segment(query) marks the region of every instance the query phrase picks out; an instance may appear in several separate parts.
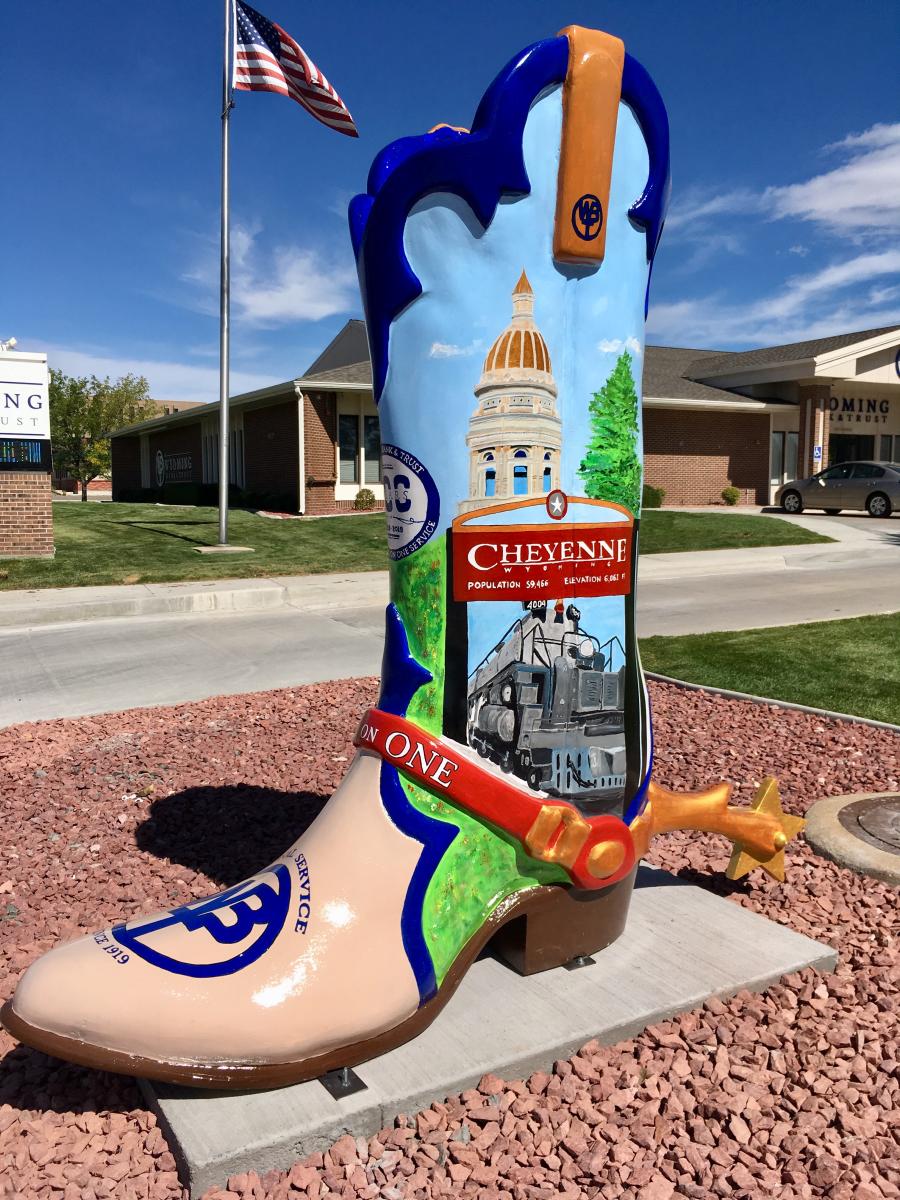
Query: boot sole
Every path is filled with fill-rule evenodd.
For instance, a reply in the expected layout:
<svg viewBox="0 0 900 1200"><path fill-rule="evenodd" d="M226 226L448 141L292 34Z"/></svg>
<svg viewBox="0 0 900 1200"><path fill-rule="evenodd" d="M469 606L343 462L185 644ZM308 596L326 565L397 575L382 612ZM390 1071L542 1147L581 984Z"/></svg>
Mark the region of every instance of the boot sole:
<svg viewBox="0 0 900 1200"><path fill-rule="evenodd" d="M195 1088L231 1091L270 1089L303 1082L344 1067L355 1067L415 1038L433 1021L453 995L474 960L492 940L496 954L521 975L530 975L597 952L617 939L624 927L636 870L616 884L599 892L577 892L565 886L541 886L520 892L499 905L459 953L435 996L398 1025L361 1041L300 1060L275 1063L245 1064L196 1064L162 1061L108 1049L32 1026L15 1013L10 1000L0 1010L0 1023L21 1043L52 1056L91 1068Z"/></svg>

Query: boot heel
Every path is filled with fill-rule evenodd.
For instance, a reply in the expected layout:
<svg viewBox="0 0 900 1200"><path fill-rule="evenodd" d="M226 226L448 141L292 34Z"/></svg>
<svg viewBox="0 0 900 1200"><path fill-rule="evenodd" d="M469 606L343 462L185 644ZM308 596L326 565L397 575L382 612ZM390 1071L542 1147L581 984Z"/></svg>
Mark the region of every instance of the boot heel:
<svg viewBox="0 0 900 1200"><path fill-rule="evenodd" d="M502 961L524 976L561 966L579 957L592 955L614 942L624 930L637 868L617 883L598 892L583 891L565 887L541 888L526 912L506 923L491 940L491 948Z"/></svg>

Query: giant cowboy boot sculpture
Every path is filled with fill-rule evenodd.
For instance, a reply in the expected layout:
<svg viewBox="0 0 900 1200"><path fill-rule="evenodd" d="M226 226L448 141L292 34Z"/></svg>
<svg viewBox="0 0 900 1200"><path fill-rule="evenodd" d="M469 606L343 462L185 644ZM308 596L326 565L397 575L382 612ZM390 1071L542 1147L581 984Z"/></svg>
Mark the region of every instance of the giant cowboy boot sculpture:
<svg viewBox="0 0 900 1200"><path fill-rule="evenodd" d="M284 1084L356 1064L415 1035L433 1019L487 940L520 972L549 968L608 945L624 928L636 864L654 833L679 827L721 831L734 840L733 877L758 863L780 877L785 844L802 822L782 814L774 781L766 780L753 809L730 808L727 785L680 797L652 785L649 708L635 640L634 604L641 488L640 386L645 298L668 192L668 128L655 85L615 37L573 27L520 53L487 90L470 131L442 127L392 144L374 161L367 190L351 205L351 229L365 302L380 423L392 590L380 699L361 721L349 773L313 826L278 861L212 899L120 924L51 951L29 968L2 1014L7 1029L30 1045L88 1065L196 1085L242 1088Z"/></svg>

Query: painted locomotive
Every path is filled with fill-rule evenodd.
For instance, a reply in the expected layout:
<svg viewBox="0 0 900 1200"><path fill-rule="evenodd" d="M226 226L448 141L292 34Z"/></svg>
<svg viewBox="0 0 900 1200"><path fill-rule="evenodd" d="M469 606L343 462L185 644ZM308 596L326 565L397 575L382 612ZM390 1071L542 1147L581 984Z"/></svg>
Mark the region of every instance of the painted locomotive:
<svg viewBox="0 0 900 1200"><path fill-rule="evenodd" d="M624 724L625 653L617 636L603 643L580 628L580 612L574 603L531 603L469 676L467 698L467 741L480 755L527 782L531 788L571 800L617 802L624 796L626 754Z"/></svg>

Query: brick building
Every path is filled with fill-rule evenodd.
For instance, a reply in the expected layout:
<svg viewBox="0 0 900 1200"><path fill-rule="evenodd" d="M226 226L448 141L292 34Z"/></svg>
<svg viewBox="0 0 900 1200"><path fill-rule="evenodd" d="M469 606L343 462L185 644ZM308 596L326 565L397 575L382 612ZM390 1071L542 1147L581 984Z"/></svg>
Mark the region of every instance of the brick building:
<svg viewBox="0 0 900 1200"><path fill-rule="evenodd" d="M0 352L0 559L53 557L54 551L50 479L51 465L47 357L44 353L29 353L3 348Z"/></svg>
<svg viewBox="0 0 900 1200"><path fill-rule="evenodd" d="M150 401L160 416L203 406L204 402L200 401L154 400ZM80 494L82 489L79 481L62 471L57 469L54 463L52 486L55 491L76 494ZM111 475L101 475L87 483L87 490L90 495L99 498L110 497L112 490Z"/></svg>
<svg viewBox="0 0 900 1200"><path fill-rule="evenodd" d="M736 486L744 503L766 504L784 480L808 475L830 463L862 458L898 461L900 453L900 325L740 353L653 346L645 348L643 412L646 483L665 489L665 504L696 505L719 502L723 487ZM364 323L350 320L301 378L231 398L230 481L260 506L313 515L352 510L359 490L368 487L381 505L378 425ZM167 498L214 503L218 461L218 404L178 412L118 432L113 438L113 499Z"/></svg>

